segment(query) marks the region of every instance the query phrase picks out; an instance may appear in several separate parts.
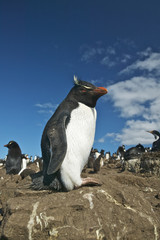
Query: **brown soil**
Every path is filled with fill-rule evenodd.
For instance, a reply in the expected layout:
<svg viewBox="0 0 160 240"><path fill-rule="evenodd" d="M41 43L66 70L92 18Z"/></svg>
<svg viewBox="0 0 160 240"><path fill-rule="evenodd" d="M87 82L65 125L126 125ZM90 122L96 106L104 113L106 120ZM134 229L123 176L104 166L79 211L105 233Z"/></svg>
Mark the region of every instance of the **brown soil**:
<svg viewBox="0 0 160 240"><path fill-rule="evenodd" d="M28 177L22 180L18 175L10 176L5 174L5 169L0 169L0 239L19 240L40 240L48 239L71 240L117 240L143 240L160 239L160 180L157 176L128 172L129 171L120 172L116 164L111 163L105 166L96 174L90 173L91 169L87 169L82 175L97 178L102 184L101 186L89 187L84 187L68 192L34 191L30 189L31 179Z"/></svg>

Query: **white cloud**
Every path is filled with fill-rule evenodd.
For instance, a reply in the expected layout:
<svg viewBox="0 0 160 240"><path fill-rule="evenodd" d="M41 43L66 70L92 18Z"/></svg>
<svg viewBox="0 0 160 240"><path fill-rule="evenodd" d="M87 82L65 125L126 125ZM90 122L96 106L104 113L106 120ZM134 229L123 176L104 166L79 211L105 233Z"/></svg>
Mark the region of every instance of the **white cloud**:
<svg viewBox="0 0 160 240"><path fill-rule="evenodd" d="M105 136L101 138L97 141L100 143L104 143L105 141Z"/></svg>
<svg viewBox="0 0 160 240"><path fill-rule="evenodd" d="M83 46L82 52L83 50L82 58L81 56L81 61L86 62L86 63L90 62L96 57L103 54L105 50L103 50L105 49L99 46L93 47L85 46L84 48Z"/></svg>
<svg viewBox="0 0 160 240"><path fill-rule="evenodd" d="M93 79L89 81L94 85L96 85L103 82L103 78L99 78L101 79Z"/></svg>
<svg viewBox="0 0 160 240"><path fill-rule="evenodd" d="M147 131L156 129L160 129L160 125L159 121L154 121L136 120L128 120L126 123L124 128L123 128L121 133L117 133L116 136L116 140L126 145L137 145L138 143L145 144L151 144L154 140L154 139L153 135L145 131Z"/></svg>
<svg viewBox="0 0 160 240"><path fill-rule="evenodd" d="M34 105L37 107L45 109L48 108L56 108L57 106L57 104L54 104L54 105L51 103L47 103L41 104L39 103Z"/></svg>
<svg viewBox="0 0 160 240"><path fill-rule="evenodd" d="M128 66L119 73L121 74L134 72L132 71L136 70L145 70L149 72L153 72L153 70L156 74L160 74L160 53L155 52L151 52L151 49L149 48L147 48L147 50L143 52L141 52L142 55L140 56L145 56L146 58L142 60L140 59L139 59L135 62L132 64Z"/></svg>
<svg viewBox="0 0 160 240"><path fill-rule="evenodd" d="M152 48L150 47L149 47L143 51L138 52L137 55L139 55L141 57L146 57L150 56L152 52Z"/></svg>
<svg viewBox="0 0 160 240"><path fill-rule="evenodd" d="M97 141L100 143L104 143L106 138L108 137L113 138L115 138L117 136L116 133L108 133Z"/></svg>
<svg viewBox="0 0 160 240"><path fill-rule="evenodd" d="M119 142L122 146L122 144L127 145L136 145L140 143L141 144L148 144L152 145L153 141L155 141L154 136L151 134L146 131L148 131L156 129L160 129L160 125L159 121L155 121L137 120L132 120L134 119L126 121L124 128L118 133L108 133L98 140L98 142L102 143L105 142L106 138L110 138L115 140L113 141Z"/></svg>
<svg viewBox="0 0 160 240"><path fill-rule="evenodd" d="M50 114L52 115L57 107L58 107L58 104L46 103L42 104L38 103L34 105L38 108L38 113L43 114L47 114L45 113Z"/></svg>
<svg viewBox="0 0 160 240"><path fill-rule="evenodd" d="M114 47L110 46L108 48L107 46L106 53L110 55L115 55L116 53L116 51Z"/></svg>
<svg viewBox="0 0 160 240"><path fill-rule="evenodd" d="M145 144L150 144L154 141L154 137L150 134L145 131L154 130L160 130L160 78L158 74L160 73L160 53L152 52L150 47L146 49L146 50L138 54L139 58L143 57L144 59L139 59L128 67L121 71L121 73L131 73L136 74L135 70L145 70L145 75L143 71L139 76L129 78L129 79L107 86L109 93L106 99L107 101L109 97L109 99L113 104L115 110L119 112L120 116L126 120L123 128L120 132L106 135L100 139L100 142L105 141L105 138L110 137L116 141L126 145L137 145L138 143Z"/></svg>
<svg viewBox="0 0 160 240"><path fill-rule="evenodd" d="M122 64L129 62L127 61L131 59L131 55L130 55L127 53L122 53L121 46L120 48L120 43L124 45L125 47L125 49L127 49L131 48L132 43L127 40L125 41L117 41L111 45L109 46L105 46L102 42L98 42L92 46L85 45L81 46L80 51L82 56L81 57L81 61L87 63L89 63L95 61L99 64L103 65L110 68L118 64L120 63L118 62L124 63Z"/></svg>
<svg viewBox="0 0 160 240"><path fill-rule="evenodd" d="M131 59L131 55L127 54L124 54L122 57L121 61L122 63L126 63L127 61Z"/></svg>
<svg viewBox="0 0 160 240"><path fill-rule="evenodd" d="M108 86L109 96L115 108L119 110L122 117L127 118L135 116L142 116L147 119L149 118L152 119L158 119L159 117L158 104L160 100L160 81L157 79L148 77L134 77L129 80L124 81Z"/></svg>
<svg viewBox="0 0 160 240"><path fill-rule="evenodd" d="M109 66L107 67L112 67L117 64L115 63L117 62L112 61L109 56L105 56L101 61L101 64L104 65Z"/></svg>
<svg viewBox="0 0 160 240"><path fill-rule="evenodd" d="M93 61L94 60L98 61L101 64L110 67L114 66L116 63L115 61L111 60L111 56L113 59L113 57L116 53L114 48L110 46L106 48L98 45L99 46L91 47L87 46L83 47L83 53L81 59L81 61L88 63Z"/></svg>

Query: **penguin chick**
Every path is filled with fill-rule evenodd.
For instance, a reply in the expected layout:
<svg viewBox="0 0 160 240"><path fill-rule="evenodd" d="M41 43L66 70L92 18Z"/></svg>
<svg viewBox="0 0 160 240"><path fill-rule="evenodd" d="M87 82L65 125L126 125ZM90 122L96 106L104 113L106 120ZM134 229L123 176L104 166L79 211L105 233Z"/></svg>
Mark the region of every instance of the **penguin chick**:
<svg viewBox="0 0 160 240"><path fill-rule="evenodd" d="M11 141L7 144L3 146L8 148L8 153L6 161L6 174L18 174L21 169L22 159L22 155L21 150L18 144L14 141Z"/></svg>
<svg viewBox="0 0 160 240"><path fill-rule="evenodd" d="M88 160L89 155L93 144L95 134L96 120L97 115L95 107L98 98L107 93L107 89L102 87L97 87L90 83L79 80L74 76L74 86L62 103L61 103L47 123L44 129L41 141L41 146L43 162L43 178L39 179L34 178L32 187L35 189L46 189L46 187L60 190L63 186L65 190L69 191L84 185L94 185L98 184L98 181L92 178L81 178L81 173Z"/></svg>

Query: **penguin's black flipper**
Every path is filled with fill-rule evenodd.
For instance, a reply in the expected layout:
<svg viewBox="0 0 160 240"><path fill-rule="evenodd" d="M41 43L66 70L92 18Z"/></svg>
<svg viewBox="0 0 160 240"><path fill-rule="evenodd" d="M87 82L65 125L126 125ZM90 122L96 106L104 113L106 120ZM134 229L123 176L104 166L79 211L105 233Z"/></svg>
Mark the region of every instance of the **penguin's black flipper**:
<svg viewBox="0 0 160 240"><path fill-rule="evenodd" d="M66 154L67 149L66 132L66 127L69 121L70 117L69 113L65 112L61 113L58 120L56 123L56 127L53 126L52 131L49 128L49 132L48 130L47 134L50 144L50 159L48 167L47 172L48 175L52 174L58 171L63 161Z"/></svg>

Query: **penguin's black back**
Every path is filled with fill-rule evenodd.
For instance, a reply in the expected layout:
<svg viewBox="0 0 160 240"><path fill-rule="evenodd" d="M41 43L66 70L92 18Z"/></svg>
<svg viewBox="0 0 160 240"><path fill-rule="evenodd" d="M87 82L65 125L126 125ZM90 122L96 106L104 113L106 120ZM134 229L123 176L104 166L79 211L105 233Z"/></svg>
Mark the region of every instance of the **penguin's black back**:
<svg viewBox="0 0 160 240"><path fill-rule="evenodd" d="M143 153L144 151L145 153L145 148L140 144L137 145L137 146L130 148L124 153L124 157L127 161L128 160L132 158L139 156L138 155Z"/></svg>
<svg viewBox="0 0 160 240"><path fill-rule="evenodd" d="M51 154L50 145L51 145L50 141L49 136L55 135L54 138L54 148L53 150L56 155L61 159L65 157L66 152L67 148L67 143L65 137L65 136L61 130L61 127L64 116L65 116L65 130L70 120L70 116L72 111L76 108L78 107L78 102L74 101L68 97L62 102L56 110L54 114L49 120L46 125L43 132L41 142L41 146L43 162L43 166L44 184L48 185L49 184L53 181L53 179L58 177L59 173L52 174L48 175L47 172L48 166L51 158ZM58 131L58 135L57 137L56 130L54 133L53 129L59 130Z"/></svg>

